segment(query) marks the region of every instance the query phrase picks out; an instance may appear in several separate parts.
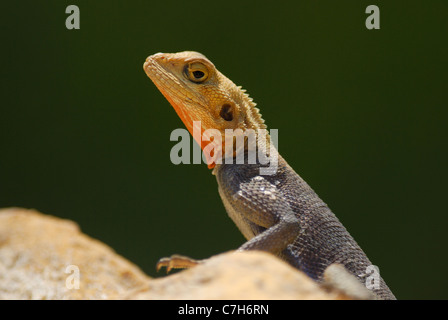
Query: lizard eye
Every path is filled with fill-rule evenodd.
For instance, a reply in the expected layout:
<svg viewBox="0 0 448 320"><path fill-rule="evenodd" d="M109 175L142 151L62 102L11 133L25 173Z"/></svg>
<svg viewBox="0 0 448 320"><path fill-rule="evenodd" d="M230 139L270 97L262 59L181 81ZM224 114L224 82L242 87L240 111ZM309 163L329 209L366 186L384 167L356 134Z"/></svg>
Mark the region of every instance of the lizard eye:
<svg viewBox="0 0 448 320"><path fill-rule="evenodd" d="M197 62L193 63L191 63L187 65L186 64L185 71L186 75L190 81L192 81L196 83L200 83L206 81L209 75L209 73L207 68L204 64Z"/></svg>

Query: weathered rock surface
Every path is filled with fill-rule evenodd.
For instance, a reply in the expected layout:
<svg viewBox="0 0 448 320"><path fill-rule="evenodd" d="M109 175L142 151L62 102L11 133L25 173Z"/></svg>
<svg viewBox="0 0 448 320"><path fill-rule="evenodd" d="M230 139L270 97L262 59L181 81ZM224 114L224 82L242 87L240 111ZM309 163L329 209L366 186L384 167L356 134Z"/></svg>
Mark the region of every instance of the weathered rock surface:
<svg viewBox="0 0 448 320"><path fill-rule="evenodd" d="M267 253L251 251L253 252L238 252L221 254L212 258L202 265L164 278L150 280L150 290L135 291L128 297L132 299L261 299L336 299L336 295L325 292L314 282L304 274L291 267L282 261Z"/></svg>
<svg viewBox="0 0 448 320"><path fill-rule="evenodd" d="M13 208L0 210L0 298L5 299L114 299L147 282L149 278L133 264L116 254L108 246L81 233L79 227L73 222L42 214L37 211ZM75 289L76 281L76 270L79 270L79 289Z"/></svg>
<svg viewBox="0 0 448 320"><path fill-rule="evenodd" d="M164 277L153 279L144 274L137 266L115 253L110 247L82 233L76 223L40 213L34 210L16 208L0 209L0 299L334 299L338 298L337 294L325 291L304 274L269 254L260 252L226 253L213 257L197 267Z"/></svg>

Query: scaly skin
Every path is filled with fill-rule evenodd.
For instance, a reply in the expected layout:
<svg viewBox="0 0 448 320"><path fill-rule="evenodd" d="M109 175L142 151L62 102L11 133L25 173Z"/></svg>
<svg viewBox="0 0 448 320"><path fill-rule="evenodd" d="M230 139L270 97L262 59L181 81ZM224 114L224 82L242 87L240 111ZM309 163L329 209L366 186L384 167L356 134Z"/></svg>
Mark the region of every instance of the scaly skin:
<svg viewBox="0 0 448 320"><path fill-rule="evenodd" d="M277 170L269 175L260 175L260 169L268 167L257 159L257 163L230 164L217 162L216 154L220 155L225 154L225 145L197 139L204 152L210 144L221 153L215 153L215 157L207 156L207 162L217 179L219 192L227 212L248 241L238 250L261 250L271 252L307 274L318 282L324 281L326 268L332 265L341 265L361 283L365 283L367 268L372 265L362 250L328 207L296 172L287 163L271 145L269 136L263 140L256 134L257 147L270 156L278 159ZM205 56L196 52L187 51L173 54L159 53L148 57L144 65L144 70L173 107L192 135L194 131L193 121L201 121L200 133L210 129L216 129L224 136L226 129L240 129L244 132L266 128L264 121L251 98L239 87L219 72ZM169 269L189 267L198 262L180 256L160 260L158 267L165 266ZM379 299L396 299L380 276L379 287L372 290ZM241 151L247 156L249 143L245 140L244 148L231 154L234 158Z"/></svg>

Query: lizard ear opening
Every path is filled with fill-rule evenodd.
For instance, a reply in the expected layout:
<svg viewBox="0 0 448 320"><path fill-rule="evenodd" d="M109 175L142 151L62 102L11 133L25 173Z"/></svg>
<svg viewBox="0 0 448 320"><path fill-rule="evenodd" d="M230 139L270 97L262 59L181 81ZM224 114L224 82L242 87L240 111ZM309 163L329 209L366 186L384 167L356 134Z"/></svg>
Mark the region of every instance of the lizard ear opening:
<svg viewBox="0 0 448 320"><path fill-rule="evenodd" d="M227 103L226 103L221 106L220 114L221 118L222 118L227 121L232 121L234 116L233 115L233 109L231 105Z"/></svg>

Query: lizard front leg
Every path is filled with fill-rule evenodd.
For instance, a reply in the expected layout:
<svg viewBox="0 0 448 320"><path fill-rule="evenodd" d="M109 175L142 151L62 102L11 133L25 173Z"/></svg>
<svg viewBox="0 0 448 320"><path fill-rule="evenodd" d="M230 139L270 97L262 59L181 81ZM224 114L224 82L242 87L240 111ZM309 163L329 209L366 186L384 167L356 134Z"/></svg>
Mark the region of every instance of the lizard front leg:
<svg viewBox="0 0 448 320"><path fill-rule="evenodd" d="M160 259L157 263L156 266L156 270L158 271L163 267L167 268L166 269L167 274L168 273L173 269L185 269L193 267L203 262L205 260L198 260L194 259L184 256L175 254L169 257L165 257Z"/></svg>
<svg viewBox="0 0 448 320"><path fill-rule="evenodd" d="M240 247L237 251L252 250L257 250L266 251L274 254L278 254L285 249L287 245L293 241L297 236L301 225L281 193L276 187L261 176L257 176L248 182L240 184L230 198L233 199L233 203L228 202L229 197L223 194L230 192L230 189L223 190L220 186L220 192L227 210L229 214L245 236L249 240ZM158 271L165 266L168 272L173 269L181 269L190 268L203 262L206 260L196 260L188 257L177 255L160 259L156 267Z"/></svg>
<svg viewBox="0 0 448 320"><path fill-rule="evenodd" d="M248 241L241 246L238 250L260 250L269 252L274 254L278 254L285 249L287 245L293 242L300 232L300 225L299 221L281 192L276 186L261 176L256 176L242 182L236 182L234 179L219 183L219 187L220 194L229 215L236 224Z"/></svg>

